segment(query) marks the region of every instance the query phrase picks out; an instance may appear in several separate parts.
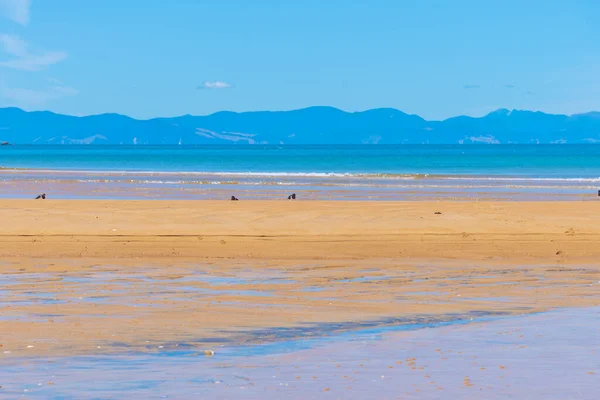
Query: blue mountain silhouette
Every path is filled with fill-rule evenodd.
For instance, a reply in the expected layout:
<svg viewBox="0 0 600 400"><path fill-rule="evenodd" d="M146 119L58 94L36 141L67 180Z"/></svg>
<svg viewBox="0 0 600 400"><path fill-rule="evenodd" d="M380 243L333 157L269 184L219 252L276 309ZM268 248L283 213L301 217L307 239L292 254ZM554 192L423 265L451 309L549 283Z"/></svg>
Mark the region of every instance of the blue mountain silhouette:
<svg viewBox="0 0 600 400"><path fill-rule="evenodd" d="M79 117L57 114L50 112L27 112L17 108L0 108L0 141L16 144L240 144L411 144L530 143L591 143L600 142L600 113L596 112L567 116L528 111L500 109L478 118L465 116L454 117L441 121L428 121L416 115L410 115L395 109L384 108L351 113L330 107L311 107L299 110L275 112L220 112L206 116L186 116L140 120L117 114L107 114Z"/></svg>

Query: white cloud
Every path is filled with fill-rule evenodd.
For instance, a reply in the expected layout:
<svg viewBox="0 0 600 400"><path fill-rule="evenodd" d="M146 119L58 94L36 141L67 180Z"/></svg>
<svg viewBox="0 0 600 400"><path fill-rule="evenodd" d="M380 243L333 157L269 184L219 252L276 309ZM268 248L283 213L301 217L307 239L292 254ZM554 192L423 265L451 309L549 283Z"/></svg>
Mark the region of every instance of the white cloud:
<svg viewBox="0 0 600 400"><path fill-rule="evenodd" d="M0 43L2 43L5 52L13 56L18 57L24 57L28 56L27 47L27 43L23 40L17 36L13 35L2 34L0 37Z"/></svg>
<svg viewBox="0 0 600 400"><path fill-rule="evenodd" d="M4 98L14 105L26 107L43 105L51 101L66 97L78 95L79 91L71 87L65 86L49 86L42 90L34 90L23 88L11 88L0 85L0 97Z"/></svg>
<svg viewBox="0 0 600 400"><path fill-rule="evenodd" d="M205 82L197 88L200 89L225 89L230 88L233 86L231 84L221 81L215 81L213 82L207 81Z"/></svg>
<svg viewBox="0 0 600 400"><path fill-rule="evenodd" d="M15 69L29 71L38 71L50 65L56 64L66 58L67 54L63 52L43 52L36 54L30 52L28 48L28 44L18 36L5 34L0 34L0 44L3 48L5 53L13 57L4 61L0 61L0 66Z"/></svg>
<svg viewBox="0 0 600 400"><path fill-rule="evenodd" d="M66 54L62 52L48 52L38 56L33 56L26 58L14 59L6 61L0 62L0 66L15 69L29 71L37 71L42 69L50 65L58 63L66 58Z"/></svg>
<svg viewBox="0 0 600 400"><path fill-rule="evenodd" d="M29 24L30 16L31 0L0 0L0 14L20 24L25 25Z"/></svg>

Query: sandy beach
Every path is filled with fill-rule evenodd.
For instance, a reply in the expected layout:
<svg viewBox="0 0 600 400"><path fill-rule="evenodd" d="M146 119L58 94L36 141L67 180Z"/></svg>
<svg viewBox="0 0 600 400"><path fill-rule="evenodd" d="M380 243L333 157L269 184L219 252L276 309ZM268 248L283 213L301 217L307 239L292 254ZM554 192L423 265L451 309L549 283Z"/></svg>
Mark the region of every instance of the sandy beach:
<svg viewBox="0 0 600 400"><path fill-rule="evenodd" d="M0 0L0 161L0 399L149 399L351 400L596 399L600 381L600 81L597 58L600 2L359 1L355 2L95 1Z"/></svg>
<svg viewBox="0 0 600 400"><path fill-rule="evenodd" d="M103 201L5 201L0 201L0 251L3 306L0 328L5 357L119 353L132 351L157 352L187 347L198 351L223 346L256 345L286 339L317 336L372 327L419 323L432 324L494 316L520 315L565 307L599 306L600 268L594 263L599 253L600 219L594 202L417 202L413 203L273 201L269 202Z"/></svg>
<svg viewBox="0 0 600 400"><path fill-rule="evenodd" d="M594 262L600 254L600 248L595 245L600 237L600 214L596 202L407 202L263 201L240 202L216 201L184 201L0 200L0 255L4 258L77 258L82 257L121 258L214 259L219 258L301 260L389 258L439 260L479 260L511 262Z"/></svg>

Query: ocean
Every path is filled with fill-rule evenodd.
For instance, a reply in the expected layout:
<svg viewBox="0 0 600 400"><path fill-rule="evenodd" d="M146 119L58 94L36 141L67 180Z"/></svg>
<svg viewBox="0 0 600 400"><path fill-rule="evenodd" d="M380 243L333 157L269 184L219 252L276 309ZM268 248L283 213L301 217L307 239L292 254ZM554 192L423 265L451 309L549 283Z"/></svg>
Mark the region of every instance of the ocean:
<svg viewBox="0 0 600 400"><path fill-rule="evenodd" d="M452 198L461 199L482 199L486 198L535 200L578 199L594 199L600 186L600 145L561 145L397 145L311 146L6 146L0 147L0 197L26 197L44 191L52 198L156 198L221 199L234 195L250 199L285 198L287 193L296 192L306 199L396 200Z"/></svg>

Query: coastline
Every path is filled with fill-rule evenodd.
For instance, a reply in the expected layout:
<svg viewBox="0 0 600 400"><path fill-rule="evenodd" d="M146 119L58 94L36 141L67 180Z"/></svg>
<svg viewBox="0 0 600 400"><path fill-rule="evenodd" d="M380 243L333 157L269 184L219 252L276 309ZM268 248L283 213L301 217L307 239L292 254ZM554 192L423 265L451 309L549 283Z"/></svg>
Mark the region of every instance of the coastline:
<svg viewBox="0 0 600 400"><path fill-rule="evenodd" d="M232 195L245 200L264 200L285 199L293 192L302 200L393 201L490 200L565 201L597 199L599 177L596 160L599 147L591 145L577 146L384 146L266 146L252 147L176 146L172 147L150 146L42 146L20 147L3 154L0 176L0 198L33 198L41 192L49 194L52 199L139 200L149 199L172 200L226 200Z"/></svg>

